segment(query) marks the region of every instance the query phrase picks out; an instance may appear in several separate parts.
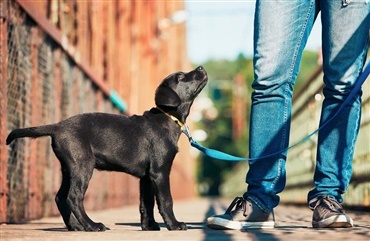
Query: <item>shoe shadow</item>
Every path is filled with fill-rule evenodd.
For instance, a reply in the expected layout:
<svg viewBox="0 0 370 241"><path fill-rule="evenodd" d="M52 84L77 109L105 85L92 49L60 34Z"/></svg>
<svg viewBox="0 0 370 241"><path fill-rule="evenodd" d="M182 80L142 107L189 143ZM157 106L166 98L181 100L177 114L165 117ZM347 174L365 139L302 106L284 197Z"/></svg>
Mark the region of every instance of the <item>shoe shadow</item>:
<svg viewBox="0 0 370 241"><path fill-rule="evenodd" d="M306 228L310 228L309 226L303 225L277 225L276 224L275 229L299 229Z"/></svg>

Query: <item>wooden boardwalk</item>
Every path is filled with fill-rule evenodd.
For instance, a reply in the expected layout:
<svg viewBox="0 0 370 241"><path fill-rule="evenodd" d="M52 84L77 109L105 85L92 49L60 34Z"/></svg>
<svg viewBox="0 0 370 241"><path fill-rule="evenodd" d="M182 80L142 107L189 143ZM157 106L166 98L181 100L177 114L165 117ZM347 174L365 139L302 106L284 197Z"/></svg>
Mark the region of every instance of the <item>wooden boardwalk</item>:
<svg viewBox="0 0 370 241"><path fill-rule="evenodd" d="M290 206L282 205L275 209L276 223L277 228L269 230L239 231L229 230L225 231L208 229L204 224L204 221L207 216L224 212L228 205L230 200L208 199L195 199L197 200L181 201L175 202L175 213L178 219L187 223L188 227L188 231L169 231L165 228L160 215L156 213L157 221L161 223L162 231L155 231L143 232L140 227L138 205L89 213L93 220L102 222L111 229L105 232L68 232L65 227L60 217L46 218L40 220L36 220L26 224L9 224L0 226L0 240L5 241L9 240L13 241L20 240L36 240L40 241L47 240L53 241L80 240L102 240L106 241L111 240L158 240L162 241L169 240L212 241L250 240L257 241L300 240L370 240L370 213L364 212L346 211L354 219L355 227L347 229L313 229L311 225L312 211L305 207L299 206Z"/></svg>

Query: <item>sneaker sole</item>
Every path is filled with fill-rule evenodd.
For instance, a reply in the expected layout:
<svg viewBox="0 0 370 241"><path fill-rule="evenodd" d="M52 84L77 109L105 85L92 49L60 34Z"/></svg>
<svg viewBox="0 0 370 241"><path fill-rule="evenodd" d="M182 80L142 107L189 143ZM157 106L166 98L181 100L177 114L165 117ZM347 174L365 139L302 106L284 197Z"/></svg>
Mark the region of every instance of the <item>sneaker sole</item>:
<svg viewBox="0 0 370 241"><path fill-rule="evenodd" d="M315 228L349 228L353 227L353 220L349 217L345 215L337 215L339 216L335 216L319 221L312 221L312 226Z"/></svg>
<svg viewBox="0 0 370 241"><path fill-rule="evenodd" d="M215 217L211 217L209 218L208 218L206 223L207 227L211 228L212 229L222 230L229 229L235 230L252 229L271 229L275 227L275 223L274 221L254 222L250 222L232 221L221 218Z"/></svg>

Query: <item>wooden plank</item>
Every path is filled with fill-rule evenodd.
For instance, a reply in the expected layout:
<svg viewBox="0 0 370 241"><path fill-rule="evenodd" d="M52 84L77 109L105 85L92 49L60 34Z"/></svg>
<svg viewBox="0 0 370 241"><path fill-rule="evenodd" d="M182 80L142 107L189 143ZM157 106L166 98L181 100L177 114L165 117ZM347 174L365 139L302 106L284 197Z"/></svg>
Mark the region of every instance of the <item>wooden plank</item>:
<svg viewBox="0 0 370 241"><path fill-rule="evenodd" d="M7 59L8 47L7 20L2 18L3 9L5 12L6 2L1 0L0 5L0 9L1 13L0 20L0 80L0 223L6 222L7 214L7 202L8 190L7 181L8 159L8 153L7 148L5 145L5 141L7 134L7 97L7 63L5 60Z"/></svg>
<svg viewBox="0 0 370 241"><path fill-rule="evenodd" d="M29 143L29 147L30 153L29 157L28 174L29 175L28 180L28 196L27 219L33 219L41 217L42 210L41 203L41 192L40 188L38 184L41 178L38 172L39 166L42 166L37 157L38 147L39 142L35 140L31 140ZM38 28L31 28L31 51L30 55L31 67L31 90L30 94L31 100L30 106L31 105L30 121L31 126L35 126L40 125L40 91L40 80L38 74L38 47L39 43L38 34Z"/></svg>
<svg viewBox="0 0 370 241"><path fill-rule="evenodd" d="M102 26L103 22L102 20L104 15L103 12L103 7L104 1L92 1L91 4L90 17L89 19L91 27L91 44L90 63L91 67L95 70L97 78L103 81L103 76L104 72L103 65L103 57L104 59L102 32L103 31Z"/></svg>
<svg viewBox="0 0 370 241"><path fill-rule="evenodd" d="M119 94L124 97L129 107L131 106L130 101L131 76L130 68L131 64L131 38L132 30L130 20L131 16L131 12L130 10L133 3L129 1L118 1L119 5L119 16L117 28L117 42L120 43L117 50L118 56L116 60L119 59L119 67L115 66L118 71L117 76L117 83L114 87Z"/></svg>
<svg viewBox="0 0 370 241"><path fill-rule="evenodd" d="M53 64L53 80L55 84L54 88L55 102L54 111L55 121L60 121L62 118L62 91L61 68L61 50L56 48L53 52L52 58ZM53 187L53 192L54 196L56 195L60 187L62 178L61 177L61 166L59 161L55 156L53 153L54 159L54 165L52 166L54 175L52 189ZM51 213L55 215L59 215L59 211L56 205L52 205L51 209Z"/></svg>
<svg viewBox="0 0 370 241"><path fill-rule="evenodd" d="M75 45L81 55L81 58L86 60L87 63L89 63L90 59L89 53L91 41L91 35L89 25L89 21L88 16L90 3L87 1L76 1L75 4L77 5L77 9L75 15L75 20L77 24L75 31L76 33L75 39L76 41Z"/></svg>

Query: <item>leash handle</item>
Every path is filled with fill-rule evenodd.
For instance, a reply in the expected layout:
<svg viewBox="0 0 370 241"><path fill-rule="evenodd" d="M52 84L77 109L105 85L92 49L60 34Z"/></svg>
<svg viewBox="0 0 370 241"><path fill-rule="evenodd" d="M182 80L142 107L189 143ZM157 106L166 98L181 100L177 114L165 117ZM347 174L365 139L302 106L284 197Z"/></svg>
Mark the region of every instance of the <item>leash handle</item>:
<svg viewBox="0 0 370 241"><path fill-rule="evenodd" d="M357 80L353 88L348 96L332 117L329 119L317 129L296 143L280 151L260 157L252 158L239 157L235 156L216 150L204 147L193 139L190 133L189 129L187 125L182 129L183 133L188 136L190 144L195 148L202 152L206 155L215 159L227 161L251 161L270 157L275 156L287 151L292 148L304 142L309 139L318 132L331 122L353 98L358 92L361 88L362 85L366 80L370 72L370 61L366 66L361 74Z"/></svg>

